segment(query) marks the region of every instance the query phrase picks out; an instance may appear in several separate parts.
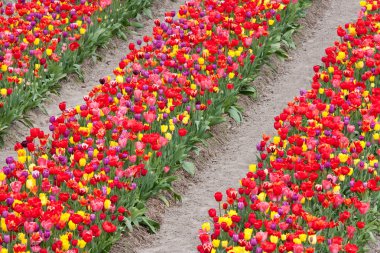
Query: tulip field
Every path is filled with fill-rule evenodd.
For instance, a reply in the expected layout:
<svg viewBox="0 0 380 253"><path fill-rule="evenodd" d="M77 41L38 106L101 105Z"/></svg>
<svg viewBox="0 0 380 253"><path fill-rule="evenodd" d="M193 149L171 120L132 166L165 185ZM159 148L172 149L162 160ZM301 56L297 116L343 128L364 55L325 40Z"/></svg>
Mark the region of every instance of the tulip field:
<svg viewBox="0 0 380 253"><path fill-rule="evenodd" d="M226 120L226 115L238 122L243 121L243 113L238 104L239 96L259 97L251 82L259 75L262 66L270 64L272 55L284 60L288 55L287 51L295 48L293 37L299 27L299 21L311 4L312 0L191 0L176 10L165 12L164 21L155 18L152 33L134 42L128 42L129 50L112 73L99 73L99 81L88 94L83 94L83 103L70 109L64 101L56 103L62 113L50 116L49 133L32 126L24 141L14 143L15 156L2 161L0 169L0 253L14 252L105 253L127 232L132 236L134 227L142 226L151 232L157 232L160 224L147 216L147 200L154 198L169 204L168 194L180 201L181 197L173 186L179 170L194 176L196 168L188 155L199 153L199 145L212 136L209 128ZM310 88L301 92L274 120L275 137L264 135L262 141L253 146L252 159L257 158L242 175L239 188L229 188L214 195L216 202L203 217L205 221L195 233L199 238L199 245L194 245L193 252L208 253L270 253L365 252L365 247L380 231L380 177L379 173L380 133L380 0L357 1L358 16L355 22L343 24L336 31L337 41L327 48L320 64L315 66ZM142 26L133 20L140 13L146 13L153 0L49 1L19 0L17 3L0 4L0 139L12 130L12 122L20 121L29 126L32 122L25 116L26 112L40 106L50 93L59 91L60 81L70 73L82 74L80 66L84 59L96 56L96 49L115 36L124 37L125 28Z"/></svg>
<svg viewBox="0 0 380 253"><path fill-rule="evenodd" d="M197 248L199 252L350 252L364 252L363 247L379 228L380 178L378 174L379 136L380 125L378 119L380 107L377 80L378 68L376 64L380 39L377 21L379 17L377 3L361 1L361 12L357 21L338 28L337 33L339 40L325 50L326 55L322 59L321 65L315 66L310 89L304 90L275 118L274 127L278 134L272 138L266 135L256 147L258 155L256 164L251 164L247 173L240 181L240 188L228 188L225 193L216 192L214 197L218 204L207 213L212 221L203 223L199 233L200 244Z"/></svg>
<svg viewBox="0 0 380 253"><path fill-rule="evenodd" d="M113 36L125 36L122 30L129 26L139 27L141 24L129 20L150 7L152 0L128 0L122 1L116 0L86 1L19 1L14 4L0 2L0 103L0 143L4 143L4 137L14 121L19 121L29 126L32 122L26 116L26 112L39 106L50 93L57 93L60 87L59 82L71 73L77 73L80 77L82 72L79 64L86 58L97 56L95 50L106 43Z"/></svg>

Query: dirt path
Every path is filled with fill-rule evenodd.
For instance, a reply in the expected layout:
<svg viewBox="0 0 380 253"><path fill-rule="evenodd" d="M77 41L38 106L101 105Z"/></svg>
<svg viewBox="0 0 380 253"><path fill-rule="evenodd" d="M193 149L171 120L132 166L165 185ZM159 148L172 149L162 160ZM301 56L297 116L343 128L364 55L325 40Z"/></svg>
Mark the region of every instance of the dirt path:
<svg viewBox="0 0 380 253"><path fill-rule="evenodd" d="M207 152L202 157L196 158L199 171L194 179L185 181L189 185L183 197L183 202L167 209L163 215L158 215L162 223L161 230L155 235L145 236L144 243L135 249L137 253L146 253L195 252L198 244L197 232L203 222L208 220L207 212L209 208L216 207L213 195L216 191L224 191L229 187L238 186L238 181L245 173L249 164L255 162L256 145L261 139L262 133L273 134L273 117L279 114L286 105L293 97L298 95L300 89L308 88L313 74L312 67L320 63L320 59L324 54L324 49L332 44L337 37L336 32L336 27L356 19L360 7L358 0L319 0L314 3L308 16L307 28L303 30L303 35L297 49L291 53L291 60L280 64L278 73L272 78L260 78L259 85L263 90L260 94L260 98L255 102L243 101L246 116L243 124L239 126L230 123L222 124L212 131L217 134L211 142ZM380 248L372 252L380 252ZM130 249L123 252L131 253ZM128 237L125 242L128 244Z"/></svg>
<svg viewBox="0 0 380 253"><path fill-rule="evenodd" d="M144 17L144 28L136 30L133 34L128 34L128 42L117 38L112 39L105 48L98 50L98 53L103 59L94 63L92 59L88 59L83 63L82 67L84 74L84 82L79 81L75 76L71 76L62 83L62 88L58 95L51 95L49 99L43 104L47 112L47 116L41 109L35 109L27 114L32 121L34 126L42 129L46 132L50 133L48 128L50 116L57 115L61 112L58 107L59 102L66 101L68 109L74 107L83 103L83 96L89 93L92 88L99 83L99 79L107 75L112 75L113 70L118 66L119 62L129 51L128 46L130 42L134 42L146 35L151 35L154 24L149 18ZM24 140L29 133L29 129L20 123L15 123L5 139L5 146L0 149L0 166L4 165L6 157L17 155L13 150L14 142ZM156 0L151 8L153 17L163 20L165 12L174 10L178 10L180 5L184 4L186 0Z"/></svg>

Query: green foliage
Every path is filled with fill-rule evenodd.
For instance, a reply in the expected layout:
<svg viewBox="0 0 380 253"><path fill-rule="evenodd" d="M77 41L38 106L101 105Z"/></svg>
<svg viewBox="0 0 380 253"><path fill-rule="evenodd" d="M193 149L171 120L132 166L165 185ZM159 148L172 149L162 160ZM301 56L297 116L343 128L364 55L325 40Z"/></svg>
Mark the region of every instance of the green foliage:
<svg viewBox="0 0 380 253"><path fill-rule="evenodd" d="M195 173L196 168L194 164L194 163L186 161L185 160L182 164L183 169L188 173L191 175L194 175Z"/></svg>

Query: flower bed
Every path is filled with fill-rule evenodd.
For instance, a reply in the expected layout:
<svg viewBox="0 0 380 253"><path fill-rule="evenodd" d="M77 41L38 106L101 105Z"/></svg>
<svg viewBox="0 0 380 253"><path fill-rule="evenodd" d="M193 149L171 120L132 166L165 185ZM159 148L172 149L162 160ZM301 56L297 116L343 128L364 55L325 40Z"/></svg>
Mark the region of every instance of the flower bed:
<svg viewBox="0 0 380 253"><path fill-rule="evenodd" d="M272 138L264 135L263 140L256 146L259 153L256 164L249 165L249 172L241 180L239 189L228 188L225 195L220 192L215 193L215 199L219 204L219 211L213 208L208 211L213 223L204 222L199 236L201 243L198 247L200 253L221 252L237 253L246 252L308 252L345 252L349 253L364 252L365 246L375 231L379 232L379 222L380 182L378 158L380 154L379 137L380 90L379 85L380 63L379 8L378 1L361 1L361 11L357 21L338 28L337 33L340 38L334 45L326 49L326 56L322 57L322 66L315 66L310 90L304 90L275 118L274 127L278 134Z"/></svg>
<svg viewBox="0 0 380 253"><path fill-rule="evenodd" d="M151 5L152 0L98 1L21 1L14 4L0 4L0 135L1 140L13 121L20 120L26 124L31 125L29 120L25 116L26 111L39 106L48 93L57 91L59 87L58 81L63 78L69 73L77 72L81 76L80 63L87 57L95 55L95 50L98 46L102 45L115 34L121 34L121 28L134 23L130 23L130 19L135 17L140 12Z"/></svg>
<svg viewBox="0 0 380 253"><path fill-rule="evenodd" d="M72 108L67 108L64 102L58 104L63 113L50 119L50 136L34 127L24 142L15 144L18 158L9 157L0 173L1 225L3 251L23 252L29 250L36 252L79 252L100 252L108 249L126 227L131 229L132 225L143 223L154 231L158 224L144 216L146 200L152 196L157 196L166 201L161 191L170 191L177 197L171 186L176 170L183 167L189 173L194 173L194 164L184 161L190 151L196 150L194 144L209 136L206 129L223 120L223 113L228 112L238 120L240 114L235 105L238 93L250 94L255 91L249 86L250 79L243 78L254 74L270 54L284 56L283 43L291 46L291 36L297 26L294 21L301 15L307 1L297 3L269 1L241 1L231 0L220 2L197 0L182 6L178 13L179 18L175 19L176 12L167 12L164 24L156 20L152 35L129 45L131 51L114 71L115 79L107 76L100 79L100 83L84 98L85 104Z"/></svg>

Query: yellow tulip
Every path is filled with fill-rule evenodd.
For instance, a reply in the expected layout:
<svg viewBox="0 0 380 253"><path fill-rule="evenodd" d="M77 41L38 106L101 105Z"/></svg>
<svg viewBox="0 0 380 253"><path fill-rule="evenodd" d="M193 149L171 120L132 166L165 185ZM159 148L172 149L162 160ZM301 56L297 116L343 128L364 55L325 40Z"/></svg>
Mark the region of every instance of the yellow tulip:
<svg viewBox="0 0 380 253"><path fill-rule="evenodd" d="M109 209L111 205L111 201L108 199L106 199L104 203L104 208L108 210Z"/></svg>
<svg viewBox="0 0 380 253"><path fill-rule="evenodd" d="M279 238L277 236L271 235L270 237L270 241L273 243L277 244Z"/></svg>
<svg viewBox="0 0 380 253"><path fill-rule="evenodd" d="M202 224L202 230L206 231L206 232L210 231L210 223L208 222L206 222Z"/></svg>
<svg viewBox="0 0 380 253"><path fill-rule="evenodd" d="M70 230L75 230L77 228L77 224L76 224L70 220L68 224Z"/></svg>
<svg viewBox="0 0 380 253"><path fill-rule="evenodd" d="M212 244L214 248L218 248L220 245L220 240L214 240L213 239Z"/></svg>
<svg viewBox="0 0 380 253"><path fill-rule="evenodd" d="M78 239L78 244L77 244L79 248L84 248L86 246L86 242L84 240L80 239L79 241Z"/></svg>
<svg viewBox="0 0 380 253"><path fill-rule="evenodd" d="M166 125L161 125L161 131L162 133L166 133L168 130L168 126Z"/></svg>
<svg viewBox="0 0 380 253"><path fill-rule="evenodd" d="M256 173L257 168L256 164L250 164L249 167L249 171L254 173L255 171Z"/></svg>
<svg viewBox="0 0 380 253"><path fill-rule="evenodd" d="M293 241L295 244L301 244L302 243L300 239L298 238L294 238Z"/></svg>
<svg viewBox="0 0 380 253"><path fill-rule="evenodd" d="M82 167L84 167L86 164L86 159L85 158L81 158L79 161L79 165Z"/></svg>
<svg viewBox="0 0 380 253"><path fill-rule="evenodd" d="M307 235L305 234L300 234L299 237L302 242L305 242L307 238Z"/></svg>
<svg viewBox="0 0 380 253"><path fill-rule="evenodd" d="M7 232L8 232L5 220L5 218L1 218L0 223L1 223L1 227L2 231Z"/></svg>

